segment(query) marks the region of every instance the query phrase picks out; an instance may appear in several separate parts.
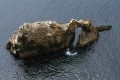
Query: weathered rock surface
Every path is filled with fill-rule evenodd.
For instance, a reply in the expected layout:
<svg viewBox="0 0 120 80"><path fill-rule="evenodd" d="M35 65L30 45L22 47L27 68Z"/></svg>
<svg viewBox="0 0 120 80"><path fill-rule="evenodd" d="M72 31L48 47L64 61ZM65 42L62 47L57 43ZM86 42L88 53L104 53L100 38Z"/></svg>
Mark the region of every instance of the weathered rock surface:
<svg viewBox="0 0 120 80"><path fill-rule="evenodd" d="M93 26L92 25L91 21L85 21L81 20L83 21L79 21L83 23L81 24L90 23L90 25L84 26L86 25L81 26L83 25L80 26L82 27L81 34L80 34L78 42L77 47L78 48L84 47L90 44L90 43L94 43L93 42L98 40L99 36L99 32L106 31L104 30L109 30L113 27L109 25Z"/></svg>
<svg viewBox="0 0 120 80"><path fill-rule="evenodd" d="M97 39L100 31L108 30L112 27L111 26L107 26L93 27L91 21L87 21L79 20L80 21L74 20L72 20L68 23L64 23L66 24L59 23L55 21L43 21L32 23L26 23L21 26L20 27L16 32L14 32L12 36L9 40L7 44L7 49L11 51L9 52L22 58L25 58L39 55L43 55L51 53L62 50L69 48L73 41L75 36L75 30L79 27L83 28L82 29L82 32L81 32L79 41L77 47L82 47Z"/></svg>

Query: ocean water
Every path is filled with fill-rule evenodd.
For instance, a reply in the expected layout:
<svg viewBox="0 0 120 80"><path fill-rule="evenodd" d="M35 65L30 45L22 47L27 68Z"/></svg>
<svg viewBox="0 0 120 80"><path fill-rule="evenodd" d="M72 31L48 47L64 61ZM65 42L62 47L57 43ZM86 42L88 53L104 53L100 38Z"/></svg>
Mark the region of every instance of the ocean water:
<svg viewBox="0 0 120 80"><path fill-rule="evenodd" d="M0 80L120 80L120 8L120 0L0 0ZM113 26L111 30L100 33L100 36L98 41L88 48L84 50L80 50L77 55L73 56L60 56L50 57L49 60L40 58L39 59L25 60L18 59L12 56L6 49L6 43L7 41L11 36L14 31L18 29L19 26L26 22L34 22L42 20L44 21L49 20L54 20L60 22L67 22L71 20L73 18L78 20L80 19L89 20L93 20L93 24L95 25L99 25L103 24L111 25ZM80 29L79 28L76 32L76 37L80 33Z"/></svg>

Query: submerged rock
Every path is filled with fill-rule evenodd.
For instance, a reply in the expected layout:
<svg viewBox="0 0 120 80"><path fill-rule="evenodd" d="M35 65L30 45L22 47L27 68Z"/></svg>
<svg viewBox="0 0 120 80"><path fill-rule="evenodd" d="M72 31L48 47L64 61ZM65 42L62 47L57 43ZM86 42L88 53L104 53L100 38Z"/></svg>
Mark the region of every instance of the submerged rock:
<svg viewBox="0 0 120 80"><path fill-rule="evenodd" d="M22 58L32 57L33 56L44 55L52 53L59 51L64 50L70 47L74 39L75 35L75 30L79 27L83 28L82 29L82 32L81 32L79 41L77 46L80 47L90 43L92 41L96 40L98 38L99 32L104 30L108 30L112 27L109 26L105 27L107 26L94 27L92 26L92 22L90 21L84 21L82 20L78 21L73 19L68 23L64 23L64 24L56 22L57 21L41 21L33 23L26 23L19 27L19 29L15 32L14 32L12 36L8 41L7 45L7 49L11 51L9 52Z"/></svg>

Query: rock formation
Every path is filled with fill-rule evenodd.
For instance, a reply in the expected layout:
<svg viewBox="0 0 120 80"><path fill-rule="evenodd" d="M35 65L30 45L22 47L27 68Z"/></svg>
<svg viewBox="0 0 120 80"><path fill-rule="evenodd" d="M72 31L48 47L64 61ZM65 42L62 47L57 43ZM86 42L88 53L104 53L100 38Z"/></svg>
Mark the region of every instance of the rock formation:
<svg viewBox="0 0 120 80"><path fill-rule="evenodd" d="M80 20L79 22L82 24L81 27L82 28L81 33L79 36L79 41L78 39L77 47L78 49L89 45L90 43L94 43L93 42L98 40L99 36L99 32L106 31L104 30L109 30L113 27L109 25L107 25L93 26L91 21L86 21ZM90 25L86 25L86 23L88 24Z"/></svg>
<svg viewBox="0 0 120 80"><path fill-rule="evenodd" d="M80 20L78 21L73 19L68 23L64 23L66 24L59 23L55 21L41 21L33 23L26 23L21 26L20 27L17 31L13 33L12 37L8 40L7 47L7 48L10 52L11 53L18 56L22 58L33 57L31 56L45 55L59 51L64 50L70 47L72 43L74 40L75 34L75 30L79 27L83 28L82 29L82 32L81 32L79 41L77 47L79 48L84 46L97 39L100 31L108 30L112 27L110 26L104 26L96 27L92 26L92 22L90 21L86 21Z"/></svg>

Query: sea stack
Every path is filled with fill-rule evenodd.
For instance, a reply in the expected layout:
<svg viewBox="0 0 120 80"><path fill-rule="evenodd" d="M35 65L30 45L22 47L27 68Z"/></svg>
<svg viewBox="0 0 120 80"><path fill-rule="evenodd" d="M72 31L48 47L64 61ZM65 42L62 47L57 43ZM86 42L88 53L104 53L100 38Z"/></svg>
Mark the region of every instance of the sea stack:
<svg viewBox="0 0 120 80"><path fill-rule="evenodd" d="M11 53L20 57L21 58L27 58L35 56L48 55L46 54L54 53L58 51L65 50L71 46L73 41L74 41L75 34L75 30L80 27L82 28L82 29L78 43L77 48L83 47L91 42L92 42L99 38L98 37L100 31L109 30L111 29L111 26L93 26L91 21L87 20L88 21L78 20L72 19L70 22L66 23L59 23L55 21L40 21L32 23L25 23L19 27L19 29L14 32L12 36L8 41L7 44L7 48L10 52Z"/></svg>

